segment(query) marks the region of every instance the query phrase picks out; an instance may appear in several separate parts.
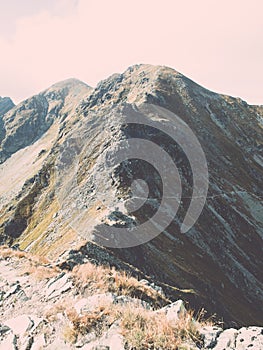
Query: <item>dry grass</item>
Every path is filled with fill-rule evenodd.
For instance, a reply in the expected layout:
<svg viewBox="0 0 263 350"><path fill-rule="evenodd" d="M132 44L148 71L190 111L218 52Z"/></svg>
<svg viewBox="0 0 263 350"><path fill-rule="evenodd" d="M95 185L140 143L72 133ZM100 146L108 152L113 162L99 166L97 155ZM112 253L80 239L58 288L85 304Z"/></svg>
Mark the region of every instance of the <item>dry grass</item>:
<svg viewBox="0 0 263 350"><path fill-rule="evenodd" d="M72 325L74 330L78 333L83 335L88 333L92 331L96 331L96 333L100 334L106 323L108 318L111 313L112 309L110 306L106 307L102 305L103 306L98 306L93 310L89 312L79 315L74 308L68 309L66 310L66 314Z"/></svg>
<svg viewBox="0 0 263 350"><path fill-rule="evenodd" d="M64 311L66 316L70 323L65 326L63 334L64 338L67 342L72 343L76 342L79 335L86 335L87 333L94 332L97 337L101 336L103 332L107 330L112 323L119 317L119 314L116 307L109 303L98 306L92 310L88 312L82 314L78 314L74 307L67 307Z"/></svg>
<svg viewBox="0 0 263 350"><path fill-rule="evenodd" d="M40 264L47 264L51 262L45 257L40 255L34 255L27 252L13 249L6 245L1 245L0 248L0 257L4 259L11 257L20 258L26 258L31 261L33 261Z"/></svg>
<svg viewBox="0 0 263 350"><path fill-rule="evenodd" d="M49 279L56 276L58 274L59 270L58 268L52 267L43 266L35 264L32 264L32 262L28 262L24 268L22 274L28 274L35 278L36 280L40 280Z"/></svg>
<svg viewBox="0 0 263 350"><path fill-rule="evenodd" d="M81 265L75 266L71 273L75 286L82 295L93 295L103 292L107 292L134 297L151 303L154 309L145 309L137 304L132 303L120 304L114 304L109 301L102 301L91 310L83 311L80 315L73 306L76 300L70 299L63 299L57 302L47 310L44 316L49 322L55 322L64 318L65 325L63 335L66 342L75 343L81 337L91 332L95 333L98 338L117 320L119 324L121 333L125 340L125 349L130 350L174 350L185 349L185 344L200 343L198 330L200 326L215 324L212 320L203 321L205 315L203 309L194 320L193 311L187 311L176 321L168 320L164 312L152 310L170 302L162 294L150 287L141 283L135 278L123 271L119 271L108 266L97 266L91 263ZM45 258L34 256L28 253L14 250L6 246L0 246L0 258L5 259L11 257L18 259L23 259L24 273L28 273L38 279L50 279L59 273L60 269L51 265Z"/></svg>
<svg viewBox="0 0 263 350"><path fill-rule="evenodd" d="M127 306L123 311L121 319L122 334L123 334L128 344L128 349L139 350L157 349L176 350L182 344L187 341L198 341L198 331L196 326L196 322L193 321L193 312L188 312L176 322L168 321L164 313L156 313L150 310L146 310L142 308L135 308Z"/></svg>
<svg viewBox="0 0 263 350"><path fill-rule="evenodd" d="M200 342L198 331L200 324L205 325L211 324L204 321L197 322L193 318L193 312L188 312L177 321L171 321L167 320L165 313L145 309L141 307L136 307L132 304L117 304L99 305L94 309L79 315L73 307L66 307L62 304L59 304L50 311L49 319L54 317L54 313L63 313L70 322L66 325L63 332L64 338L67 342L72 343L76 342L79 336L85 335L91 332L95 333L97 337L101 336L115 321L119 320L120 329L125 341L125 348L131 350L174 350L183 349L185 344L195 344Z"/></svg>
<svg viewBox="0 0 263 350"><path fill-rule="evenodd" d="M0 246L0 258L5 259L12 257L19 258L25 258L27 257L27 253L25 253L25 252L12 249L8 246L7 245L4 245Z"/></svg>
<svg viewBox="0 0 263 350"><path fill-rule="evenodd" d="M0 246L0 258L5 259L12 258L19 259L24 259L23 266L21 274L33 275L31 276L38 280L48 279L53 277L59 273L59 269L57 267L53 267L50 263L45 257L41 256L33 255L29 253L23 251L15 250L5 245Z"/></svg>
<svg viewBox="0 0 263 350"><path fill-rule="evenodd" d="M170 301L157 291L150 287L139 282L136 278L132 277L124 271L116 271L116 269L105 266L97 266L91 263L86 263L86 264L75 266L72 272L72 275L77 285L83 286L92 293L94 290L102 292L110 292L114 293L118 295L124 295L137 298L142 299L150 303L154 306L158 307L168 303Z"/></svg>

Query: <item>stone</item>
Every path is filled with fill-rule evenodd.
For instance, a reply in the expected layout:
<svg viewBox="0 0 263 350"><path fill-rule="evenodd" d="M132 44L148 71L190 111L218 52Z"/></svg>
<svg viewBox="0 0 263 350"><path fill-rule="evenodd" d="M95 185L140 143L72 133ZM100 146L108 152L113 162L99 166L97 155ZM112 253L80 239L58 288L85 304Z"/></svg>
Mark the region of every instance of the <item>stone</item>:
<svg viewBox="0 0 263 350"><path fill-rule="evenodd" d="M21 315L14 318L5 321L5 325L9 327L15 335L17 335L22 336L34 326L34 323L31 318L27 315Z"/></svg>
<svg viewBox="0 0 263 350"><path fill-rule="evenodd" d="M244 327L240 329L239 330L236 339L236 350L256 350L263 349L263 328L261 327Z"/></svg>
<svg viewBox="0 0 263 350"><path fill-rule="evenodd" d="M5 293L4 299L6 299L10 297L11 295L16 294L20 289L22 287L18 284L14 284L6 294Z"/></svg>
<svg viewBox="0 0 263 350"><path fill-rule="evenodd" d="M107 332L105 332L101 338L86 345L81 349L86 350L125 350L124 344L125 342L123 337L120 333L120 329L117 322L111 326Z"/></svg>
<svg viewBox="0 0 263 350"><path fill-rule="evenodd" d="M174 322L175 322L179 321L181 317L182 317L186 314L186 310L184 306L184 304L182 300L177 300L177 301L167 305L161 309L156 311L157 313L162 312L164 312L166 316L167 320Z"/></svg>
<svg viewBox="0 0 263 350"><path fill-rule="evenodd" d="M219 327L215 326L205 326L207 327L202 327L199 331L199 333L204 344L204 347L207 348L213 348L216 344L219 334L223 332L223 329Z"/></svg>
<svg viewBox="0 0 263 350"><path fill-rule="evenodd" d="M17 339L15 335L11 333L6 336L3 341L0 342L0 350L17 350L17 345L16 347L17 341Z"/></svg>
<svg viewBox="0 0 263 350"><path fill-rule="evenodd" d="M226 330L225 330L221 333L217 339L215 347L213 347L213 350L223 350L223 349L227 350L231 350L235 349L235 343L238 332L236 329L231 328Z"/></svg>
<svg viewBox="0 0 263 350"><path fill-rule="evenodd" d="M121 295L116 297L116 303L121 304L132 304L136 307L142 307L146 309L151 309L151 305L145 301L137 298L133 298L129 296L123 295Z"/></svg>
<svg viewBox="0 0 263 350"><path fill-rule="evenodd" d="M8 97L1 97L0 95L0 116L4 115L6 113L15 106L12 100Z"/></svg>
<svg viewBox="0 0 263 350"><path fill-rule="evenodd" d="M74 306L74 307L79 314L85 312L90 311L101 305L106 305L114 303L116 301L116 297L114 294L110 293L102 293L100 294L96 294L91 296L87 298L84 298L78 301Z"/></svg>
<svg viewBox="0 0 263 350"><path fill-rule="evenodd" d="M32 350L32 346L34 342L34 338L31 336L29 336L21 340L21 346L19 346L19 350Z"/></svg>
<svg viewBox="0 0 263 350"><path fill-rule="evenodd" d="M72 349L71 345L60 339L57 339L49 345L45 347L45 350L68 350Z"/></svg>
<svg viewBox="0 0 263 350"><path fill-rule="evenodd" d="M39 350L43 348L46 344L45 338L44 334L42 334L36 337L34 337L34 340L32 346L30 350Z"/></svg>
<svg viewBox="0 0 263 350"><path fill-rule="evenodd" d="M4 335L4 334L9 332L10 330L10 328L8 326L4 325L0 325L0 336Z"/></svg>
<svg viewBox="0 0 263 350"><path fill-rule="evenodd" d="M46 291L46 298L49 299L57 297L64 293L72 288L72 281L69 280L69 275L64 273L63 273L56 277L48 283Z"/></svg>

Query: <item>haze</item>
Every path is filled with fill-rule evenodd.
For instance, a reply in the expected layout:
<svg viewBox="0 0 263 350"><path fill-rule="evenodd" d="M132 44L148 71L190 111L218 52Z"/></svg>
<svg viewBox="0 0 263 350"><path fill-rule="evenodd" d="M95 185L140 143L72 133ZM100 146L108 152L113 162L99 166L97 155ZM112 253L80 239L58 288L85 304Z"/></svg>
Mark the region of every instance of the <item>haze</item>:
<svg viewBox="0 0 263 350"><path fill-rule="evenodd" d="M160 64L170 66L211 90L240 97L252 104L263 104L263 27L262 22L263 4L261 0L240 1L214 0L187 1L167 0L158 1L140 0L127 1L119 0L51 0L8 0L0 0L0 96L10 96L16 103L46 88L55 82L72 77L77 78L92 86L116 72L122 72L130 65L138 63Z"/></svg>

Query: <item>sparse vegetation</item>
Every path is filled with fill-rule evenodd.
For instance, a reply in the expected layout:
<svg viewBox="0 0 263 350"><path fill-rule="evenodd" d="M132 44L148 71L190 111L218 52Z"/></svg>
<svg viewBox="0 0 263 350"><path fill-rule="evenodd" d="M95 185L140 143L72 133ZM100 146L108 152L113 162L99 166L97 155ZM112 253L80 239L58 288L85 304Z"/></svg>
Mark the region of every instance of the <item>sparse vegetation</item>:
<svg viewBox="0 0 263 350"><path fill-rule="evenodd" d="M124 295L137 298L142 299L150 303L155 307L159 307L170 302L167 298L157 291L150 287L141 283L135 278L131 276L124 271L117 271L116 269L105 266L97 266L91 263L87 263L82 265L79 265L73 268L72 275L76 283L83 288L92 292L92 290L99 290L102 292L110 292L115 293L118 295Z"/></svg>
<svg viewBox="0 0 263 350"><path fill-rule="evenodd" d="M141 308L126 307L122 315L121 324L123 330L123 334L129 346L129 349L143 350L154 349L176 350L181 343L188 340L198 340L198 335L197 330L193 321L192 313L188 313L175 323L167 320L165 314L159 313Z"/></svg>
<svg viewBox="0 0 263 350"><path fill-rule="evenodd" d="M69 321L64 330L64 337L67 342L74 343L77 339L79 335L84 335L91 332L95 332L98 337L116 321L119 321L121 333L124 337L126 344L126 349L133 350L174 350L183 349L184 344L195 343L199 343L200 339L198 331L198 324L206 325L212 323L209 321L200 321L197 323L193 318L193 311L188 312L180 318L177 322L168 321L164 313L157 313L156 311L144 309L143 307L136 307L132 304L113 304L109 305L102 305L97 307L92 311L79 315L74 308L64 308L64 311ZM61 312L60 306L55 310Z"/></svg>
<svg viewBox="0 0 263 350"><path fill-rule="evenodd" d="M51 265L49 260L45 256L34 255L23 251L17 250L11 248L6 245L2 245L4 246L0 246L0 258L5 259L11 258L23 259L25 260L23 264L22 273L20 274L27 274L32 275L35 279L40 280L51 278L58 274L59 270L58 268Z"/></svg>

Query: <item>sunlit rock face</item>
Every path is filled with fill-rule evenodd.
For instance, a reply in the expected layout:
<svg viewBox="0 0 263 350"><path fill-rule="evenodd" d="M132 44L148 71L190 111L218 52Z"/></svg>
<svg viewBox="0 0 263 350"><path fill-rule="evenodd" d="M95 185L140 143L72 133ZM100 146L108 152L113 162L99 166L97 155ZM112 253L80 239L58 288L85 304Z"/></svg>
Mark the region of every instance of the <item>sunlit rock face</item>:
<svg viewBox="0 0 263 350"><path fill-rule="evenodd" d="M202 87L170 68L146 65L138 65L129 68L122 74L116 74L103 81L94 89L76 80L69 80L58 84L12 108L2 117L0 159L0 198L1 212L0 227L1 241L19 245L21 249L33 251L56 258L64 252L74 248L76 256L94 257L92 243L85 246L87 241L93 240L95 244L107 246L107 235L113 227L132 228L148 221L159 210L162 199L164 181L153 166L138 158L117 165L112 161L124 143L132 139L147 140L154 143L170 156L177 168L181 183L181 199L177 210L167 209L174 216L168 226L158 235L146 243L132 247L120 248L103 248L102 253L112 263L121 260L157 280L167 291L171 297L180 295L195 307L204 307L211 313L215 312L226 321L244 325L263 323L260 308L262 304L262 181L263 175L262 132L263 106L250 106L240 99L214 93ZM179 117L192 131L199 141L207 162L209 178L209 186L205 205L201 214L191 229L182 234L181 226L191 202L194 184L193 170L185 153L176 143L158 128L140 126L127 122L126 116L136 119L140 113L146 113L149 122L167 123L173 128L179 128L173 115ZM136 190L139 198L146 182L147 201L137 202L136 210L128 212L126 204L131 198L133 180L144 180Z"/></svg>

